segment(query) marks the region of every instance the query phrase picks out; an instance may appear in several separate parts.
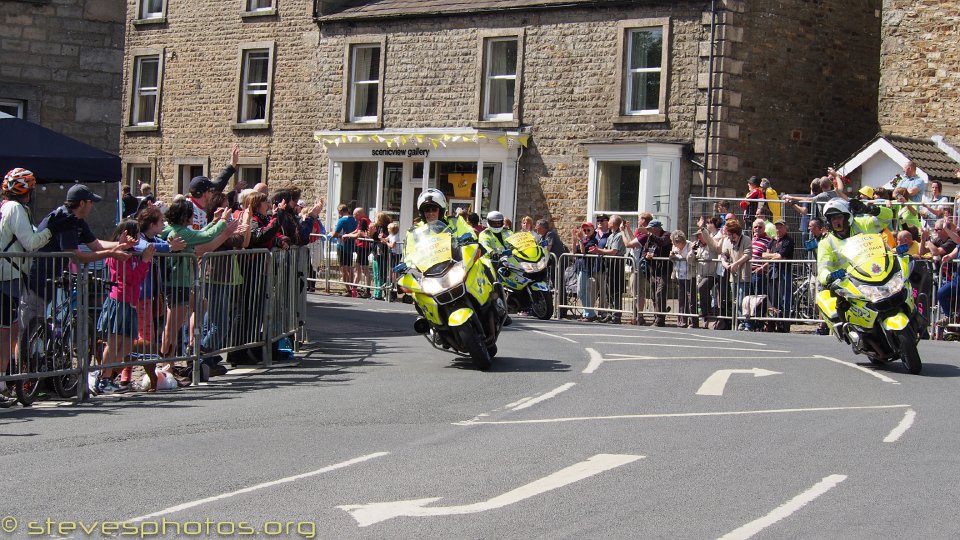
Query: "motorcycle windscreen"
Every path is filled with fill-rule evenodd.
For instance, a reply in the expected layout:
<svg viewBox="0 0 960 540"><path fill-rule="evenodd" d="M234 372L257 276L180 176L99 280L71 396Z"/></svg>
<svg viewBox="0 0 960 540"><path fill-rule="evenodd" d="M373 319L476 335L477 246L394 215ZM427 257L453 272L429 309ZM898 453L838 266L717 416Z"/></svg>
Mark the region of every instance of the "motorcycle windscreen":
<svg viewBox="0 0 960 540"><path fill-rule="evenodd" d="M434 266L452 259L452 242L453 236L448 232L437 231L435 227L424 225L414 230L408 235L404 261L409 266L415 267L422 273Z"/></svg>
<svg viewBox="0 0 960 540"><path fill-rule="evenodd" d="M536 242L535 238L529 232L521 231L510 235L505 241L507 245L511 247L515 253L521 254L523 259L527 261L534 262L539 259L539 246Z"/></svg>
<svg viewBox="0 0 960 540"><path fill-rule="evenodd" d="M892 258L888 256L888 250L882 236L878 234L861 234L849 238L845 243L840 254L849 262L852 274L859 279L866 281L876 281L881 279L889 273Z"/></svg>

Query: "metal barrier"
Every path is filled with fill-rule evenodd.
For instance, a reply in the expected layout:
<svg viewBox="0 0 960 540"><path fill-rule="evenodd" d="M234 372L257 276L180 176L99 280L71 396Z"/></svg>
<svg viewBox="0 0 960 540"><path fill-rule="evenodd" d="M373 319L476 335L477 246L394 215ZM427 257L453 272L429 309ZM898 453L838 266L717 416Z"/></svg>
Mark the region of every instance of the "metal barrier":
<svg viewBox="0 0 960 540"><path fill-rule="evenodd" d="M323 282L324 292L331 293L337 287L341 295L350 296L370 297L390 301L396 301L394 286L397 277L392 270L401 259L403 241L397 241L392 249L387 243L368 238L358 238L352 242L354 247L349 247L350 243L341 243L335 238L317 235L318 240L308 245L311 265L316 275L309 280L316 286Z"/></svg>
<svg viewBox="0 0 960 540"><path fill-rule="evenodd" d="M0 310L0 385L14 382L18 397L27 405L48 385L63 398L85 399L90 384L100 375L105 382L114 370L120 370L120 382L129 382L133 366L141 365L151 375L155 365L186 361L189 367L176 373L182 379L188 369L195 383L200 381L204 358L260 346L264 347L264 364L271 365L270 345L284 338L291 338L294 350L299 345L297 337L303 330L306 279L311 257L306 247L284 251L248 250L208 252L200 260L193 253L153 254L150 261L134 253L129 260L82 264L71 253L0 253L0 266L17 263L19 268L34 268L27 278L8 272L0 276L15 278L0 282Z"/></svg>

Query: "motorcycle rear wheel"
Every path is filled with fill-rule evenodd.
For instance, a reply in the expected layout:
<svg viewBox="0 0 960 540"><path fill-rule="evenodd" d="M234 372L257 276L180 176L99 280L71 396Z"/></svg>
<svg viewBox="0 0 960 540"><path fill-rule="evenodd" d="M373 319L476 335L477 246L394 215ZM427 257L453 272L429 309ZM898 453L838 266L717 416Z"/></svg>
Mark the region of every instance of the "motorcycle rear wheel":
<svg viewBox="0 0 960 540"><path fill-rule="evenodd" d="M459 330L459 337L462 344L471 358L475 367L483 372L491 368L491 356L482 336L471 324L465 324Z"/></svg>
<svg viewBox="0 0 960 540"><path fill-rule="evenodd" d="M543 291L532 291L532 297L530 309L531 314L541 320L548 320L552 318L553 314L553 299L551 294Z"/></svg>
<svg viewBox="0 0 960 540"><path fill-rule="evenodd" d="M914 330L908 330L900 333L898 337L900 344L901 354L901 358L909 374L919 374L922 368L921 358L918 351Z"/></svg>

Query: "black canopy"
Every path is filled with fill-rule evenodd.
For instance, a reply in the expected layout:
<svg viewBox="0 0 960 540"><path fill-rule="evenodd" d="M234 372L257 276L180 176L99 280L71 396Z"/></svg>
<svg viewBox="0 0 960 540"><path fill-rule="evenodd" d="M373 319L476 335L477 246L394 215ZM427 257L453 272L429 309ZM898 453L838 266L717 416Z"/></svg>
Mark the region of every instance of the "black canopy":
<svg viewBox="0 0 960 540"><path fill-rule="evenodd" d="M119 157L48 129L21 119L13 118L0 118L0 174L4 174L12 168L21 167L31 170L35 175L39 183L70 182L96 183L107 182L119 182L121 178L121 161Z"/></svg>

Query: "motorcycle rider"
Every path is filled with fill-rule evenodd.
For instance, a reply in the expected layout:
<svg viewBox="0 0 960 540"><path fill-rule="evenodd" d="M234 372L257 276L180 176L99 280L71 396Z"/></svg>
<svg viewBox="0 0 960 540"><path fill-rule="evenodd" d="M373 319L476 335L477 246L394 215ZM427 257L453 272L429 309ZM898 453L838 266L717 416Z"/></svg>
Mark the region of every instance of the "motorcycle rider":
<svg viewBox="0 0 960 540"><path fill-rule="evenodd" d="M468 234L471 239L476 239L476 235L472 228L462 219L450 216L446 216L447 204L446 198L442 192L435 188L428 188L418 197L417 206L419 214L424 224L432 226L435 222L440 221L448 226L456 237L462 239Z"/></svg>
<svg viewBox="0 0 960 540"><path fill-rule="evenodd" d="M836 197L824 206L823 213L830 231L817 245L817 279L834 296L833 285L844 278L849 261L841 254L847 239L860 234L879 234L885 227L889 227L893 218L893 212L890 208L881 206L868 206L861 201L852 198L849 202ZM833 323L842 323L845 319L845 302L838 302L838 318Z"/></svg>
<svg viewBox="0 0 960 540"><path fill-rule="evenodd" d="M505 217L500 211L490 211L487 216L487 228L482 231L479 235L479 242L487 254L493 255L504 251L506 248L505 240L510 234L509 230L504 230ZM491 260L495 260L495 257L491 256Z"/></svg>

